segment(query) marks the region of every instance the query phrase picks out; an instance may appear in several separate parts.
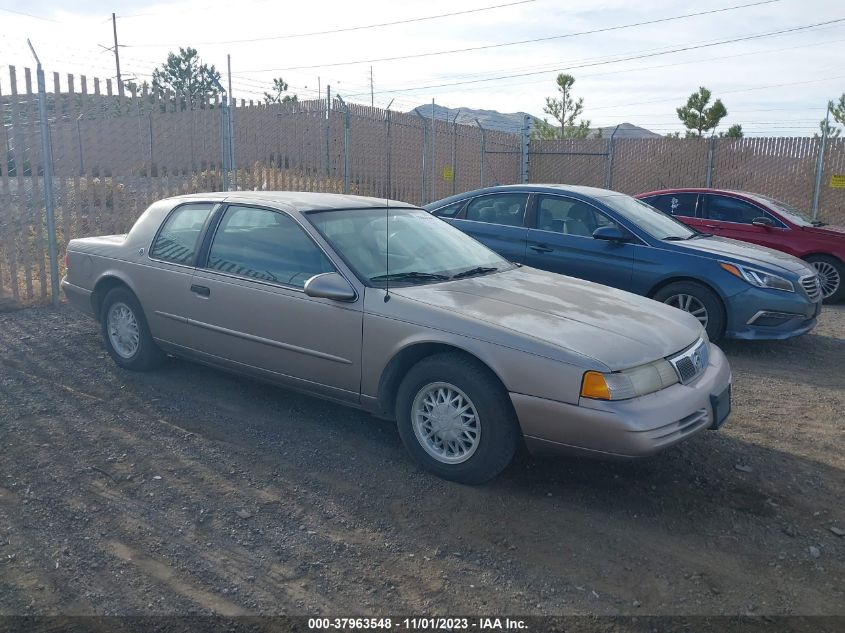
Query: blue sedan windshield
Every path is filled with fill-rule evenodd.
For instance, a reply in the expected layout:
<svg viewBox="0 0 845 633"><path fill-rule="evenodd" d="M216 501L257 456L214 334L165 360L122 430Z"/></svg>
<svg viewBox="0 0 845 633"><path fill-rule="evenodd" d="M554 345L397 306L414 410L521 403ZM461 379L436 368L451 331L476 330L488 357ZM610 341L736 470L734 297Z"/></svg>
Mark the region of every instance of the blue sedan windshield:
<svg viewBox="0 0 845 633"><path fill-rule="evenodd" d="M626 195L614 195L599 198L602 202L625 219L629 221L655 239L662 240L684 240L692 237L698 233L666 214L645 203Z"/></svg>

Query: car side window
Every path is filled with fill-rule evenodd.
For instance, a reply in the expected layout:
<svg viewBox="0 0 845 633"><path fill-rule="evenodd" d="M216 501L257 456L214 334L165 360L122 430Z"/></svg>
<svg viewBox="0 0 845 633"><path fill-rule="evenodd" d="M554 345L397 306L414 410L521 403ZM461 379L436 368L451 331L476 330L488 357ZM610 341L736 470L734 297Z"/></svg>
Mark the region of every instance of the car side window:
<svg viewBox="0 0 845 633"><path fill-rule="evenodd" d="M524 213L528 194L518 193L505 193L480 196L474 199L468 204L465 216L466 220L469 220L494 224L513 226L523 226Z"/></svg>
<svg viewBox="0 0 845 633"><path fill-rule="evenodd" d="M605 226L619 226L618 224L589 204L579 200L560 196L549 195L540 197L538 201L537 224L537 229L577 236L590 237L597 228Z"/></svg>
<svg viewBox="0 0 845 633"><path fill-rule="evenodd" d="M646 203L669 215L683 217L696 217L696 207L698 194L694 193L673 193L654 196L644 199Z"/></svg>
<svg viewBox="0 0 845 633"><path fill-rule="evenodd" d="M170 213L156 237L149 251L149 257L179 264L192 265L198 248L198 240L203 227L213 207L212 203L190 203L178 207Z"/></svg>
<svg viewBox="0 0 845 633"><path fill-rule="evenodd" d="M706 217L710 220L744 224L751 224L753 220L767 215L763 210L749 203L739 199L726 196L707 195L705 209Z"/></svg>
<svg viewBox="0 0 845 633"><path fill-rule="evenodd" d="M461 201L447 205L436 210L432 212L436 217L449 218L454 218L459 212L463 206L466 200L461 200Z"/></svg>
<svg viewBox="0 0 845 633"><path fill-rule="evenodd" d="M335 271L334 267L322 251L295 221L283 213L251 207L239 206L230 206L221 219L210 248L207 265L209 269L268 282L295 286L301 288L310 277L322 273Z"/></svg>

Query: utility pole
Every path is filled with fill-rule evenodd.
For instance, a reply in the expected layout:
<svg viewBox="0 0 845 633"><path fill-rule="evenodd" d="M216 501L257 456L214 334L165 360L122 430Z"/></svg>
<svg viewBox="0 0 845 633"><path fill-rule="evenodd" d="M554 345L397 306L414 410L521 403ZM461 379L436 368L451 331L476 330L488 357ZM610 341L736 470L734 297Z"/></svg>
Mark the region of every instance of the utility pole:
<svg viewBox="0 0 845 633"><path fill-rule="evenodd" d="M115 13L112 13L113 32L114 40L114 51L116 67L116 76L118 87L118 94L121 99L124 95L124 87L123 85L120 67L119 52L116 24L116 17Z"/></svg>
<svg viewBox="0 0 845 633"><path fill-rule="evenodd" d="M374 67L370 66L370 78L371 100L371 107L374 107L374 95L373 74L373 68Z"/></svg>

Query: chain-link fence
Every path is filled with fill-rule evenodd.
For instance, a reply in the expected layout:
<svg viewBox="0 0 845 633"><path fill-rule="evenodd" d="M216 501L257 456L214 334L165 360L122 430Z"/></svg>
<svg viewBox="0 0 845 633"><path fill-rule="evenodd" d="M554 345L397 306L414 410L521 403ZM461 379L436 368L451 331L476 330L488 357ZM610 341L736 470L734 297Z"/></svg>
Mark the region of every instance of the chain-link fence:
<svg viewBox="0 0 845 633"><path fill-rule="evenodd" d="M845 174L845 139L828 139L820 175L816 169L821 146L820 139L638 139L528 140L527 125L521 135L430 118L423 107L411 113L395 112L332 99L266 105L233 101L219 95L191 95L127 88L120 97L111 81L56 73L45 76L42 118L36 72L10 67L0 73L0 284L0 305L45 303L53 298L54 276L51 272L50 237L55 235L57 275L63 274L61 256L68 240L78 236L124 233L151 202L170 195L227 189L320 191L386 197L421 204L479 187L528 181L591 185L631 193L671 186L716 186L759 191L804 208L810 208L818 175L819 218L845 224L845 190L830 187L833 174ZM45 146L53 159L45 161Z"/></svg>

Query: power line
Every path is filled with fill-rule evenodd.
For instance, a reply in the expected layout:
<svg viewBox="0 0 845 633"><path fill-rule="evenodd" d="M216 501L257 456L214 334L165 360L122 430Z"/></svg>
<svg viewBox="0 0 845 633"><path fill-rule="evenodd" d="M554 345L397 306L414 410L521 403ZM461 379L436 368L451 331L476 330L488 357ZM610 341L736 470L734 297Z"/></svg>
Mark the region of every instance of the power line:
<svg viewBox="0 0 845 633"><path fill-rule="evenodd" d="M757 2L716 9L626 24L552 36L459 49L455 49L382 58L364 60L348 61L292 67L240 71L240 74L246 73L311 69L327 67L402 60L482 50L542 42L631 28L662 23L682 19L720 13L745 8L776 3L784 0L762 0Z"/></svg>
<svg viewBox="0 0 845 633"><path fill-rule="evenodd" d="M845 78L845 74L836 76L829 76L822 78L804 81L775 84L725 91L721 91L720 94L733 94L766 89L808 84L828 81ZM646 101L621 103L616 105L602 106L591 108L591 110L604 110L637 105L641 105L659 103L663 103L668 99L681 98L687 95L681 95L679 93L677 97L667 97L662 99Z"/></svg>
<svg viewBox="0 0 845 633"><path fill-rule="evenodd" d="M0 7L0 11L6 12L36 19L50 22L58 24L62 24L60 21L29 13L21 11L4 8Z"/></svg>
<svg viewBox="0 0 845 633"><path fill-rule="evenodd" d="M278 40L310 37L386 27L432 20L475 13L536 2L538 0L517 0L519 1L448 13L367 25L363 25L329 30L253 38L230 40L219 40L203 42L198 42L197 45L212 45L249 43ZM164 46L160 44L141 44L134 47L147 47ZM781 0L768 0L772 2Z"/></svg>
<svg viewBox="0 0 845 633"><path fill-rule="evenodd" d="M640 54L603 61L591 62L556 69L559 71L606 65L620 62L653 57L739 42L752 40L805 30L820 26L843 22L845 18L837 19L793 28L705 43L685 46L658 52ZM473 80L452 82L415 87L405 87L400 89L379 91L382 94L396 92L423 90L461 85L471 84L545 74L550 70L543 70L521 73L511 74Z"/></svg>
<svg viewBox="0 0 845 633"><path fill-rule="evenodd" d="M828 45L845 41L841 38L822 42L816 42L788 47L751 51L743 53L705 58L698 58L691 60L650 66L630 67L604 72L579 75L579 79L614 75L623 73L628 74L636 72L686 65L695 64L712 61L764 54L770 54L802 48ZM482 85L475 88L464 88L462 92L477 90L492 90L492 92L500 92L504 90L512 90L513 86L534 83L547 83L548 77L529 81L511 82L505 87L497 90ZM402 88L396 90L396 94L401 94L406 91L428 89L432 86L415 87L411 86ZM543 65L544 69L541 74L555 70L566 70L572 67L562 68L556 65ZM488 73L474 73L463 77L486 77L492 80L501 76L492 76ZM605 57L580 60L586 62L609 59ZM348 95L351 97L362 96L363 92ZM379 93L392 93L390 88ZM651 49L655 50L666 50L664 49ZM612 58L612 62L618 61ZM519 70L517 67L512 70Z"/></svg>

